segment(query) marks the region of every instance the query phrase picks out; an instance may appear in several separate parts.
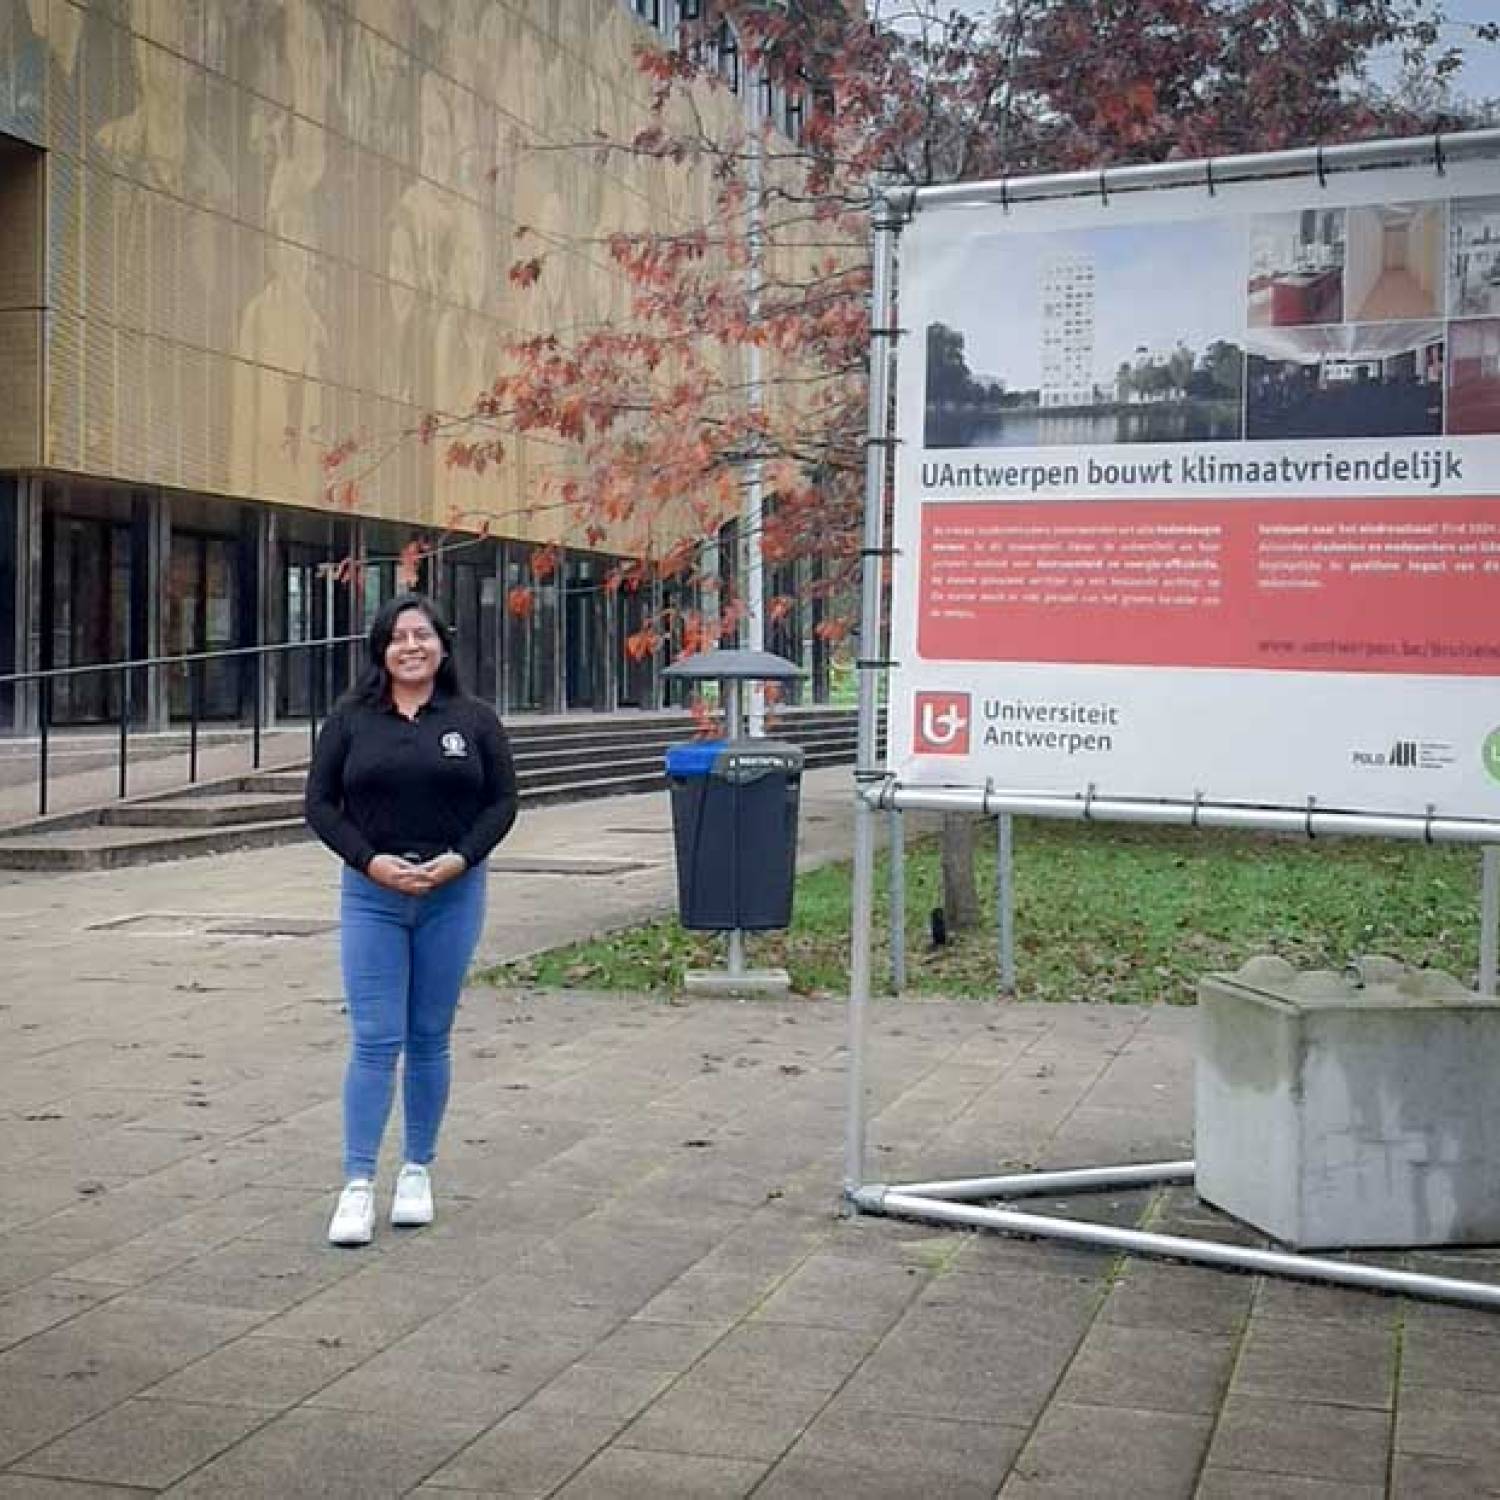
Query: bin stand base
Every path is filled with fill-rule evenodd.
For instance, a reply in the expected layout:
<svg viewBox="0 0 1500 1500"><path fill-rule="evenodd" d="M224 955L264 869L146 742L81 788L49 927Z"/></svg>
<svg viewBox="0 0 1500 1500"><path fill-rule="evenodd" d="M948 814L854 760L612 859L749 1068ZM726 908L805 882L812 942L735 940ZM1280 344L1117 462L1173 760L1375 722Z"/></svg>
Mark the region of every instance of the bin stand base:
<svg viewBox="0 0 1500 1500"><path fill-rule="evenodd" d="M685 994L709 997L784 999L790 995L790 978L787 969L744 969L737 973L715 969L692 969L687 971L684 978Z"/></svg>

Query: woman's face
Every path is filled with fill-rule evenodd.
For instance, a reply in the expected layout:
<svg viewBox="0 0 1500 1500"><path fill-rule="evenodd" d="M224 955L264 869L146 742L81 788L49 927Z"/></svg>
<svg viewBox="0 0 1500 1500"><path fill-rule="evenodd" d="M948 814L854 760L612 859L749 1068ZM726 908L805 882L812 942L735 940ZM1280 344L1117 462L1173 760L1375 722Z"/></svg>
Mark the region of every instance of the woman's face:
<svg viewBox="0 0 1500 1500"><path fill-rule="evenodd" d="M430 619L418 607L402 610L397 617L390 642L385 653L385 666L394 687L409 689L429 688L434 681L442 658L442 646L440 638Z"/></svg>

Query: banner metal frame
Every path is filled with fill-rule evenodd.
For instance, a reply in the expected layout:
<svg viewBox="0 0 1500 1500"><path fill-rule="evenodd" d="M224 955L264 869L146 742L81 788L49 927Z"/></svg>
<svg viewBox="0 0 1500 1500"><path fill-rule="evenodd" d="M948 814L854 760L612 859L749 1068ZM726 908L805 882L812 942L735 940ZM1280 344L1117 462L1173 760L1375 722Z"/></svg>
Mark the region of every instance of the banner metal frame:
<svg viewBox="0 0 1500 1500"><path fill-rule="evenodd" d="M1234 1270L1262 1273L1500 1310L1500 1286L1294 1252L1259 1249L1042 1215L992 1203L1030 1195L1122 1190L1194 1180L1192 1160L1013 1174L900 1185L867 1181L867 1032L872 970L876 834L881 813L921 810L1289 832L1310 837L1339 834L1484 845L1481 984L1493 992L1500 926L1500 821L1435 815L1379 814L1318 806L1311 798L1303 809L1181 799L1098 797L976 787L904 787L881 762L877 727L881 688L892 664L883 648L882 580L891 453L899 439L893 431L892 389L900 330L895 324L897 251L901 229L922 207L955 204L996 205L1199 185L1211 193L1228 182L1307 177L1426 164L1442 175L1449 162L1500 155L1500 128L1476 131L978 183L877 190L872 217L872 313L858 674L858 719L843 1196L850 1211L975 1227Z"/></svg>

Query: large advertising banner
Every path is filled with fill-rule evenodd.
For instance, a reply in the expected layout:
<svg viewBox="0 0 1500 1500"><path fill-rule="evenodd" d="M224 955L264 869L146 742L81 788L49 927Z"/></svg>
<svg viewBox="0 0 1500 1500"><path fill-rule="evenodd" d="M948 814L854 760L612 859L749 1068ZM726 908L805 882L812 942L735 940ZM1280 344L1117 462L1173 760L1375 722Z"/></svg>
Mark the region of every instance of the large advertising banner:
<svg viewBox="0 0 1500 1500"><path fill-rule="evenodd" d="M902 784L1102 796L1500 819L1500 159L1411 167L1035 201L921 204L900 245L897 498L889 764Z"/></svg>

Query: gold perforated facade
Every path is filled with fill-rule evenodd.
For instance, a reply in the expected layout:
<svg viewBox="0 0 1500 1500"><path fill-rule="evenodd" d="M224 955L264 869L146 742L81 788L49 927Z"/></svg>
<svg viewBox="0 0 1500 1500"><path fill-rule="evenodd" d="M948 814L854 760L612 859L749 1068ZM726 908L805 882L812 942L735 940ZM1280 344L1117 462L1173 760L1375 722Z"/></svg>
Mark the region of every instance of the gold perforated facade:
<svg viewBox="0 0 1500 1500"><path fill-rule="evenodd" d="M652 32L629 0L0 0L0 508L0 602L13 612L0 636L0 672L357 629L393 576L372 563L353 603L328 590L325 564L341 556L391 557L410 536L459 523L508 541L473 549L426 581L449 599L470 644L485 633L491 678L509 649L496 610L517 574L522 543L569 542L555 513L527 511L527 471L539 458L521 448L483 478L447 468L442 449L410 438L424 413L464 411L487 382L502 333L587 327L623 312L626 291L591 235L674 220L684 188L628 162L566 148L604 136L622 139L646 122L647 94L632 53ZM630 701L617 622L589 616L574 631L610 658L606 671L568 640L567 577L525 628L547 633L515 698L526 707ZM351 438L360 444L358 506L342 511L325 495L327 449ZM545 245L550 268L536 289L515 291L506 269ZM103 596L88 620L78 612L79 578Z"/></svg>
<svg viewBox="0 0 1500 1500"><path fill-rule="evenodd" d="M595 228L661 220L669 211L645 179L580 151L560 157L533 148L628 134L644 117L643 89L630 57L643 26L618 0L0 0L0 131L45 152L45 401L39 432L0 427L0 464L36 463L58 470L297 505L320 504L325 446L355 435L379 453L428 411L464 409L485 382L489 351L502 328L594 324L618 302L622 289L577 243ZM368 476L365 498L371 513L434 525L459 507L515 516L524 464L482 484L446 471L440 456L407 442ZM556 237L559 264L535 293L511 293L506 278L518 226ZM4 349L28 334L5 323ZM9 278L0 283L0 311L10 312Z"/></svg>

